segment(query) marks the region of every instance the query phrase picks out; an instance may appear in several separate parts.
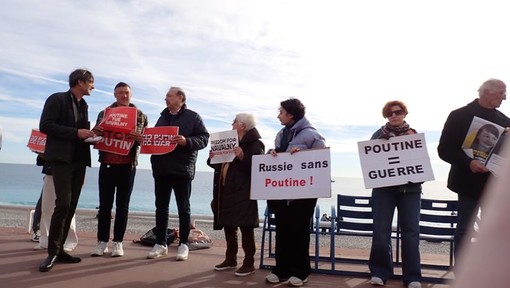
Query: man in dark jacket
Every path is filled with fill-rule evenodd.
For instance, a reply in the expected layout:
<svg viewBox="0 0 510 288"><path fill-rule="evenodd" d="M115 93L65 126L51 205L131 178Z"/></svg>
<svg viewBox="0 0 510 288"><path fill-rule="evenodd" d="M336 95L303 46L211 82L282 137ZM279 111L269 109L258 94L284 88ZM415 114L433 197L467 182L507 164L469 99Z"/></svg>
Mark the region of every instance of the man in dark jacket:
<svg viewBox="0 0 510 288"><path fill-rule="evenodd" d="M177 87L171 87L165 97L167 108L163 110L155 126L179 126L179 135L173 136L171 142L177 144L176 148L171 152L161 155L151 155L151 162L155 184L156 210L156 243L152 250L147 257L151 259L158 258L167 254L166 238L167 234L169 210L169 203L172 190L174 190L179 217L179 245L176 260L180 261L187 260L189 251L188 244L188 237L190 232L191 218L190 204L191 188L191 183L194 178L198 150L204 149L208 144L209 134L199 114L186 108L186 96L183 90Z"/></svg>
<svg viewBox="0 0 510 288"><path fill-rule="evenodd" d="M48 239L48 257L39 265L39 271L44 272L51 270L56 262L67 263L77 263L82 260L78 257L74 257L64 252L63 245L68 233L71 221L75 211L84 181L86 166L91 166L90 146L84 140L96 135L90 130L90 124L88 120L88 106L83 97L90 94L94 87L94 78L91 72L83 69L78 69L69 74L69 81L70 91L53 94L47 98L41 115L39 127L40 131L48 135L45 147L45 158L52 168L56 198L54 211L52 215Z"/></svg>
<svg viewBox="0 0 510 288"><path fill-rule="evenodd" d="M448 188L458 194L458 221L455 234L455 252L456 258L463 241L469 243L468 238L464 239L473 227L475 218L480 207L480 200L482 196L484 188L491 174L485 165L479 160L474 159L467 155L461 147L465 139L474 116L476 116L506 128L510 126L510 119L497 109L506 98L506 87L505 83L497 79L489 79L482 84L478 91L480 97L467 105L451 112L447 119L443 129L438 147L438 153L440 158L451 164L448 180Z"/></svg>

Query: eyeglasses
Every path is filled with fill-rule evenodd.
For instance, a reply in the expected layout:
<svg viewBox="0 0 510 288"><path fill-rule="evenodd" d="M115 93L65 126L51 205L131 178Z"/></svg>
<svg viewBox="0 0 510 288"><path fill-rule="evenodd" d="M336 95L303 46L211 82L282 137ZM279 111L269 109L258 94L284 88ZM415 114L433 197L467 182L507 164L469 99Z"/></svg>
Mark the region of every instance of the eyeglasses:
<svg viewBox="0 0 510 288"><path fill-rule="evenodd" d="M388 112L386 116L387 118L393 116L393 115L400 116L405 114L405 112L403 110L399 109L400 110L390 111Z"/></svg>

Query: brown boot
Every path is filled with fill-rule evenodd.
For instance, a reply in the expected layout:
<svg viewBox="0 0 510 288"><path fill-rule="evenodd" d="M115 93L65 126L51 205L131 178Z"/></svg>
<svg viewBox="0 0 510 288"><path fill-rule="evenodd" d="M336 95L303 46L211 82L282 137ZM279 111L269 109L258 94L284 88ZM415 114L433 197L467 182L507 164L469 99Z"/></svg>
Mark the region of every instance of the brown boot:
<svg viewBox="0 0 510 288"><path fill-rule="evenodd" d="M235 273L235 275L241 277L249 275L254 273L255 271L255 267L253 265L251 266L242 265Z"/></svg>
<svg viewBox="0 0 510 288"><path fill-rule="evenodd" d="M225 238L227 246L225 254L225 260L221 263L215 266L215 271L221 271L235 268L237 265L238 239L237 241L237 228L233 227L224 227Z"/></svg>
<svg viewBox="0 0 510 288"><path fill-rule="evenodd" d="M215 265L214 270L219 271L229 270L232 269L236 268L237 264L237 263L234 262L234 263L227 261L229 260L224 260L222 263Z"/></svg>

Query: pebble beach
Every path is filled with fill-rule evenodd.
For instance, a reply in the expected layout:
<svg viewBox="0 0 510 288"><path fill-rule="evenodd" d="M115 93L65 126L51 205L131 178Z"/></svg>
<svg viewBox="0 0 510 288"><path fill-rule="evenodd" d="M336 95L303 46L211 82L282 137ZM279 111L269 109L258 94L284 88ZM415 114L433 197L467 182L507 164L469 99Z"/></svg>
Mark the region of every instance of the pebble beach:
<svg viewBox="0 0 510 288"><path fill-rule="evenodd" d="M0 206L0 227L24 228L27 232L27 240L32 236L28 232L30 212L34 207L8 205L10 206ZM136 240L155 225L154 213L138 212L130 212L126 234L125 241L129 241ZM76 213L77 229L79 238L80 232L95 233L97 228L96 210L90 209L78 209ZM213 230L212 220L212 216L192 216L192 222L196 228L201 230L207 234L213 241L224 241L224 235L222 230ZM337 237L335 239L335 247L340 248L370 250L371 240L369 237ZM422 241L420 245L421 254L428 254L449 255L449 243L435 243ZM330 238L329 234L323 234L319 236L319 243L320 247L330 247ZM255 229L255 237L257 245L261 244L263 219L261 219L260 227ZM170 215L169 224L170 228L178 227L177 215ZM315 244L315 236L311 234L311 246Z"/></svg>

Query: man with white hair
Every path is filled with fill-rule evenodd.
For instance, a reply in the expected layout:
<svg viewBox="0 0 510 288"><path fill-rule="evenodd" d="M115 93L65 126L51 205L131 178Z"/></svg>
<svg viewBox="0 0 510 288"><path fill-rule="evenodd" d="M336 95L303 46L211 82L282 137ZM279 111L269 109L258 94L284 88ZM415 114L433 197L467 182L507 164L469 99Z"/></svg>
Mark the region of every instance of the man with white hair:
<svg viewBox="0 0 510 288"><path fill-rule="evenodd" d="M457 257L463 242L468 243L468 238L464 239L467 234L473 229L474 221L480 207L480 203L486 183L492 174L482 162L469 156L463 151L462 146L465 139L474 116L481 118L506 128L510 126L510 119L497 109L506 98L506 86L503 81L496 79L489 79L482 84L479 89L479 97L465 106L450 112L443 129L438 147L438 154L441 159L451 164L447 187L458 195L458 221L455 234L455 256Z"/></svg>

